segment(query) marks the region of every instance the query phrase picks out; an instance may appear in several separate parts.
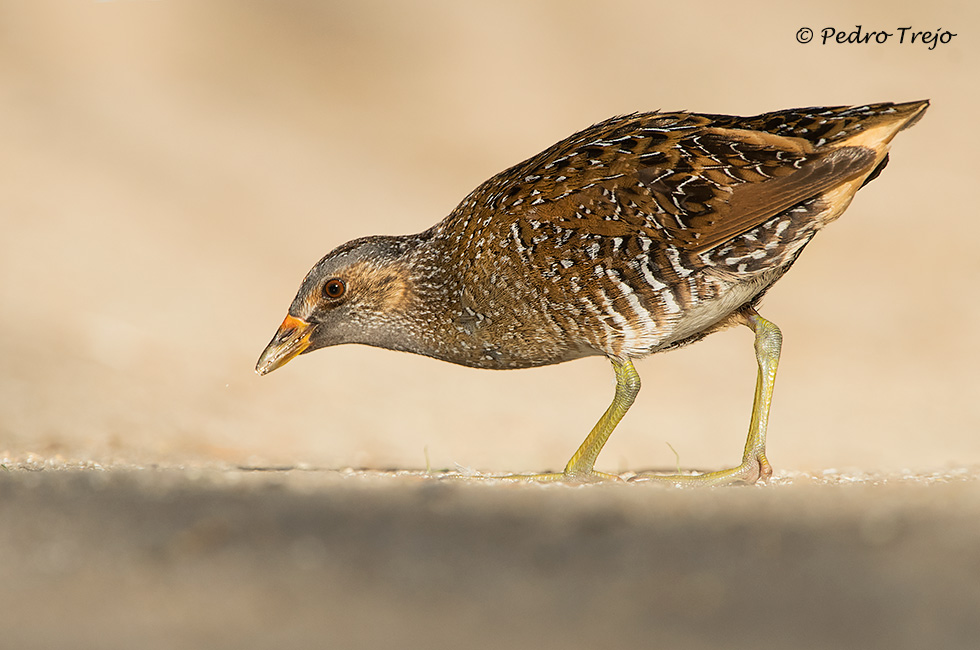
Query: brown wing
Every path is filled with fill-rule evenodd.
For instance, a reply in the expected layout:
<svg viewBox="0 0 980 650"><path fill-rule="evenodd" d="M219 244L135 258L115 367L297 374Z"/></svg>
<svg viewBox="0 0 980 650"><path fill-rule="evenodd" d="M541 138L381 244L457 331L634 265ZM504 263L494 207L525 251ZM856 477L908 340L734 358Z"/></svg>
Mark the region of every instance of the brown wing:
<svg viewBox="0 0 980 650"><path fill-rule="evenodd" d="M722 185L716 189L717 198L711 202L709 209L693 214L686 214L675 220L682 226L667 228L674 243L685 249L695 252L707 251L743 233L751 230L784 211L806 200L871 171L875 163L876 155L873 150L862 147L845 147L825 153L805 157L791 173L756 182Z"/></svg>
<svg viewBox="0 0 980 650"><path fill-rule="evenodd" d="M696 253L706 251L754 228L795 205L872 171L882 155L862 140L849 147L849 140L882 113L897 113L890 105L880 105L862 110L841 108L801 110L811 128L798 126L803 118L789 112L753 118L736 118L679 113L668 114L652 113L613 118L569 137L544 152L486 181L457 208L459 216L480 204L520 221L543 222L614 237L643 231L679 249ZM810 140L804 136L822 122L835 126L832 137ZM747 124L764 128L770 122L781 134L737 127Z"/></svg>

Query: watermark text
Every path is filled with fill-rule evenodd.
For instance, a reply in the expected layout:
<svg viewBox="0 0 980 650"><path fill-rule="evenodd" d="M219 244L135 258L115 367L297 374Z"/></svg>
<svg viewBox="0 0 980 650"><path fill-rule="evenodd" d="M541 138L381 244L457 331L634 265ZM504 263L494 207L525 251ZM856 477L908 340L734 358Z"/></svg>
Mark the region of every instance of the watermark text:
<svg viewBox="0 0 980 650"><path fill-rule="evenodd" d="M838 29L834 27L823 27L818 34L808 27L802 27L796 33L796 40L803 44L810 43L816 37L818 42L822 45L835 44L880 44L917 45L933 51L937 46L949 44L958 34L947 29L939 28L932 30L919 30L910 26L894 28L890 31L886 30L870 30L861 25L856 25L853 29Z"/></svg>

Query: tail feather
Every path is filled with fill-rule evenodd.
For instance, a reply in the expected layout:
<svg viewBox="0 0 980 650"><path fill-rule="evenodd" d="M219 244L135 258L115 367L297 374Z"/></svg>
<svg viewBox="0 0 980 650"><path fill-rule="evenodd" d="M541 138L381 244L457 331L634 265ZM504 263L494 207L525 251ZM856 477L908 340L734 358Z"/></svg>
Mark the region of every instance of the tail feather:
<svg viewBox="0 0 980 650"><path fill-rule="evenodd" d="M877 178L887 165L889 161L889 154L886 153L884 157L873 170L864 180L859 188L862 188L876 178Z"/></svg>

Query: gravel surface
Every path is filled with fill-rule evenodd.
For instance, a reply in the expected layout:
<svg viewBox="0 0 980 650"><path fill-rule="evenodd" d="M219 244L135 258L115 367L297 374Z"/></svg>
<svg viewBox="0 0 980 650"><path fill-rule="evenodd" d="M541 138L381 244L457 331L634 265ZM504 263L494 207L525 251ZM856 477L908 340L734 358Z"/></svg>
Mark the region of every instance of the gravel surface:
<svg viewBox="0 0 980 650"><path fill-rule="evenodd" d="M36 458L0 473L0 625L6 646L20 648L231 648L270 647L381 648L664 646L691 648L924 648L973 648L980 633L976 605L980 600L980 471L976 469L926 475L778 475L769 487L679 490L636 484L569 487L461 479L423 472L343 471L201 467L168 468L102 467Z"/></svg>

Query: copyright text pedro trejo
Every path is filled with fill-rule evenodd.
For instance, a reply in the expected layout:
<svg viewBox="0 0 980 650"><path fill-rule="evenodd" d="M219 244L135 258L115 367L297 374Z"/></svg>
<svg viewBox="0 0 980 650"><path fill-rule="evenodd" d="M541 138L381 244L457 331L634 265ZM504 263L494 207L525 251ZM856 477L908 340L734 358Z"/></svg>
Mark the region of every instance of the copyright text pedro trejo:
<svg viewBox="0 0 980 650"><path fill-rule="evenodd" d="M901 44L917 44L925 46L930 50L936 49L937 45L950 43L957 34L947 30L937 29L933 31L916 30L912 27L898 27L892 31L878 30L865 30L862 25L856 25L854 29L850 31L826 27L820 30L820 43L824 45L829 43L850 44L865 44L869 43L884 44L890 42ZM796 38L799 43L810 43L814 38L814 31L807 27L802 27L797 31Z"/></svg>

